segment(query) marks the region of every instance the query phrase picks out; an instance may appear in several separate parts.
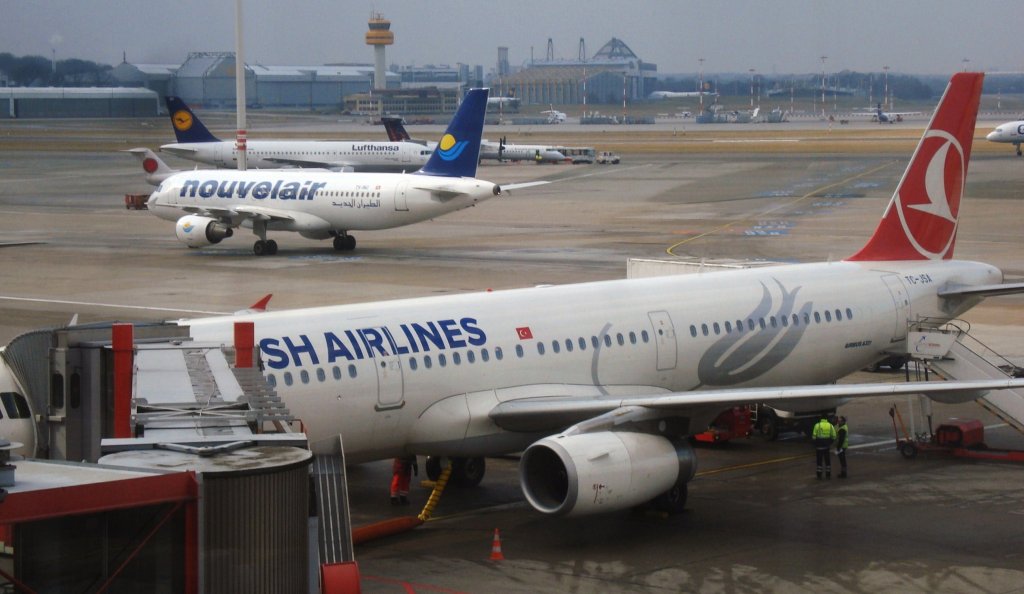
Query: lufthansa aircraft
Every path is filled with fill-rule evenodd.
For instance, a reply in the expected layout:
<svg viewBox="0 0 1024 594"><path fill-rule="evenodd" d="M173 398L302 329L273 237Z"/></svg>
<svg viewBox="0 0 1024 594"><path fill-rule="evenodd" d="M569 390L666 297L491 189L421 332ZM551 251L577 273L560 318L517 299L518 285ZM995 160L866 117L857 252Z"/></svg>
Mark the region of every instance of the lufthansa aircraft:
<svg viewBox="0 0 1024 594"><path fill-rule="evenodd" d="M165 175L146 205L158 217L176 222L175 232L178 239L193 248L215 244L233 235L234 227L251 227L258 238L253 247L255 255L271 255L277 252L277 242L267 239L267 231L294 231L309 239L332 239L335 250L355 249L355 238L348 233L353 230L377 230L409 225L471 206L500 194L502 188L491 182L475 179L487 93L487 89L474 89L469 91L429 161L419 170L410 174L384 173L347 173L296 169L284 170L195 170ZM505 186L509 189L547 183L529 182Z"/></svg>
<svg viewBox="0 0 1024 594"><path fill-rule="evenodd" d="M1024 380L837 385L832 382L881 359L905 344L909 324L916 320L950 320L989 296L1024 291L1024 284L1002 284L1002 272L989 264L952 259L983 74L959 73L954 75L874 234L858 252L844 261L444 296L180 321L196 340L231 343L233 322L253 321L269 380L305 427L314 451L330 451L342 434L349 463L410 454L449 456L460 460L459 476L470 483L483 475L482 457L521 451L520 482L528 502L546 514L585 514L618 510L652 501L669 512L680 512L697 466L687 435L704 430L720 411L739 403L766 402L790 410L819 410L851 397L921 393L949 402L981 398L988 389L1024 387Z"/></svg>
<svg viewBox="0 0 1024 594"><path fill-rule="evenodd" d="M1024 140L1024 120L1017 120L1019 121L1008 122L998 126L985 137L989 142L1010 143L1015 146L1017 156L1021 156L1022 152L1021 145Z"/></svg>
<svg viewBox="0 0 1024 594"><path fill-rule="evenodd" d="M247 145L247 165L251 168L280 168L284 167L311 168L364 172L395 172L412 171L424 165L432 152L423 145L407 142L278 140L248 140ZM161 150L186 159L223 168L237 169L238 154L234 141L221 141L212 134L186 104L179 97L167 96L166 101L177 143L162 145Z"/></svg>
<svg viewBox="0 0 1024 594"><path fill-rule="evenodd" d="M545 145L534 145L508 144L503 136L498 143L481 140L481 145L479 159L484 160L513 161L532 161L536 163L560 163L566 161L566 156L556 148ZM405 140L411 142L423 142L412 139L404 126L400 117L383 117L382 121L388 136L391 141ZM429 148L433 149L433 143L423 143Z"/></svg>

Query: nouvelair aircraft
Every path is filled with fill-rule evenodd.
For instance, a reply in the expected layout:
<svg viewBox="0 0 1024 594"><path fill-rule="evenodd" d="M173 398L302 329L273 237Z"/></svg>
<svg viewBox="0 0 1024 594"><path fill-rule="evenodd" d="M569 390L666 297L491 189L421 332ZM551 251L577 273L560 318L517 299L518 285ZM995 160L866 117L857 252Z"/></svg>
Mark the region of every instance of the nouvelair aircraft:
<svg viewBox="0 0 1024 594"><path fill-rule="evenodd" d="M522 451L519 481L530 505L547 514L583 514L614 511L651 501L669 511L681 511L697 464L686 436L704 430L721 410L740 403L765 402L788 409L819 410L851 397L922 393L943 401L968 401L991 389L1024 387L1024 379L835 386L832 382L887 356L887 351L905 346L909 324L916 320L951 320L990 295L1024 292L1024 284L1002 284L1002 271L987 264L952 259L983 74L959 73L954 75L874 234L858 252L844 261L432 297L181 321L196 340L230 342L234 321L253 321L269 379L293 413L304 421L314 451L331 451L342 434L347 458L352 463L408 454L461 458L463 476L481 476L483 456Z"/></svg>
<svg viewBox="0 0 1024 594"><path fill-rule="evenodd" d="M280 168L284 167L311 168L364 172L395 172L412 171L424 166L432 152L424 145L408 142L281 140L248 140L247 145L247 165L251 168ZM214 136L184 102L179 97L167 96L166 101L177 143L161 145L161 150L186 159L223 168L237 168L237 149L234 141L223 141Z"/></svg>
<svg viewBox="0 0 1024 594"><path fill-rule="evenodd" d="M1021 156L1022 152L1021 145L1024 140L1024 120L1017 120L1019 121L1008 122L998 126L985 137L989 142L1010 143L1015 146L1017 156Z"/></svg>
<svg viewBox="0 0 1024 594"><path fill-rule="evenodd" d="M429 161L419 170L410 174L380 173L348 173L300 170L197 170L163 175L156 166L143 164L149 174L163 179L146 204L157 217L176 222L175 232L178 239L193 248L215 244L232 235L235 227L251 227L258 238L253 247L255 255L271 255L277 252L277 242L267 239L268 230L294 231L309 239L332 239L335 250L353 250L356 242L350 231L387 229L416 223L471 206L500 194L502 189L496 184L475 178L488 89L472 89L468 93ZM505 189L527 187L548 182L529 182L509 185Z"/></svg>
<svg viewBox="0 0 1024 594"><path fill-rule="evenodd" d="M556 148L544 145L507 144L503 136L498 143L482 140L479 158L483 160L514 161L532 161L538 163L560 163L566 161L566 156ZM402 119L398 117L383 117L382 122L390 140L395 141L402 140L412 142L422 142L412 139L402 123ZM433 149L430 143L424 143L429 148Z"/></svg>

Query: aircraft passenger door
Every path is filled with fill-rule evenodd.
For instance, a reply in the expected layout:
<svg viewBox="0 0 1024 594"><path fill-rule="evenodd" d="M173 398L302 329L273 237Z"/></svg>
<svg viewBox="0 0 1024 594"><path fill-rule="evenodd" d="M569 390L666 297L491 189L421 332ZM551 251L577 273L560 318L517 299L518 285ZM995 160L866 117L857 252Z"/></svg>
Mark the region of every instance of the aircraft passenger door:
<svg viewBox="0 0 1024 594"><path fill-rule="evenodd" d="M895 274L888 274L881 277L887 288L893 301L895 312L895 317L891 340L893 342L905 339L911 314L911 309L909 295L899 276Z"/></svg>
<svg viewBox="0 0 1024 594"><path fill-rule="evenodd" d="M408 181L401 181L396 185L394 197L395 209L397 211L408 211L409 209L407 203L407 193Z"/></svg>
<svg viewBox="0 0 1024 594"><path fill-rule="evenodd" d="M655 311L648 314L653 328L655 344L657 349L657 367L658 371L675 369L677 362L677 343L673 324L667 311Z"/></svg>
<svg viewBox="0 0 1024 594"><path fill-rule="evenodd" d="M412 150L408 147L402 146L399 150L401 157L401 163L411 163L411 156Z"/></svg>
<svg viewBox="0 0 1024 594"><path fill-rule="evenodd" d="M384 356L374 358L378 381L378 400L376 408L379 411L388 409L401 408L404 404L404 377L400 358L396 356Z"/></svg>

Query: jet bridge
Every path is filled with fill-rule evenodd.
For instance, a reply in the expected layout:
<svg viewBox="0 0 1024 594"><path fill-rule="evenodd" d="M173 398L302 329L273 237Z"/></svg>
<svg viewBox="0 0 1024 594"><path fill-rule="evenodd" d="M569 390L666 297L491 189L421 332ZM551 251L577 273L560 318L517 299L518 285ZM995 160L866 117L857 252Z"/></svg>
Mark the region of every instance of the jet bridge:
<svg viewBox="0 0 1024 594"><path fill-rule="evenodd" d="M964 321L957 321L933 325L927 321L916 323L908 334L907 350L912 360L923 363L927 369L948 380L996 379L1017 376L1022 371L1019 367L969 334L969 324ZM1010 425L1024 433L1024 391L1007 389L992 391L977 400L979 404Z"/></svg>

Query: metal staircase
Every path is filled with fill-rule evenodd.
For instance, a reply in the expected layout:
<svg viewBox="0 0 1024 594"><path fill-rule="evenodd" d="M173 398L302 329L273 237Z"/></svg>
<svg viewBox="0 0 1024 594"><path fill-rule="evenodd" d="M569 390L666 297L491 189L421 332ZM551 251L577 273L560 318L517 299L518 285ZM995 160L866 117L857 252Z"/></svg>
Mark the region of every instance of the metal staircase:
<svg viewBox="0 0 1024 594"><path fill-rule="evenodd" d="M926 321L915 324L908 336L908 353L913 360L924 362L929 370L948 380L997 379L1018 376L1022 369L968 333L970 325L962 320L939 324L930 324ZM993 390L976 402L1024 434L1024 390Z"/></svg>

